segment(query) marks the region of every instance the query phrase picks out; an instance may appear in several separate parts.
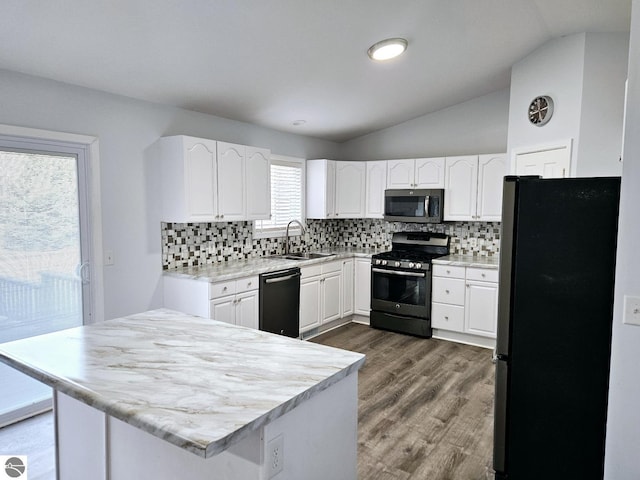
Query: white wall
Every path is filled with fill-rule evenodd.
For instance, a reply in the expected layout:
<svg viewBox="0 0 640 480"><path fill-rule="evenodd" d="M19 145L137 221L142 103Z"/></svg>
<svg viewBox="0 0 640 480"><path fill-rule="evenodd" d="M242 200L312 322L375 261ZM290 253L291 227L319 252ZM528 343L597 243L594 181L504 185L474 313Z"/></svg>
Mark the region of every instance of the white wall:
<svg viewBox="0 0 640 480"><path fill-rule="evenodd" d="M487 153L497 153L506 151L509 104L509 89L505 89L390 127L341 144L340 149L340 160L368 160L425 157Z"/></svg>
<svg viewBox="0 0 640 480"><path fill-rule="evenodd" d="M580 143L578 153L577 175L582 177L614 175L618 176L622 174L622 165L620 158L622 151L622 121L624 113L624 91L627 72L629 39L628 34L610 33L588 33L586 36L583 87L582 108L580 122Z"/></svg>
<svg viewBox="0 0 640 480"><path fill-rule="evenodd" d="M584 61L585 34L576 34L549 42L512 66L508 135L508 152L515 148L532 147L555 143L571 138L573 139L572 166L576 163L579 133ZM527 115L530 102L539 95L550 95L554 101L554 115L548 123L540 128L530 123Z"/></svg>
<svg viewBox="0 0 640 480"><path fill-rule="evenodd" d="M622 324L623 295L640 295L640 250L637 245L640 234L640 216L637 209L640 204L640 0L633 0L632 7L631 34L628 76L628 88L621 201L617 263L609 404L606 447L605 480L637 480L640 476L640 374L638 370L640 363L640 326Z"/></svg>
<svg viewBox="0 0 640 480"><path fill-rule="evenodd" d="M571 163L571 176L604 176L621 174L620 156L621 148L623 105L628 53L628 35L620 33L592 34L579 33L550 41L514 65L512 71L508 135L508 149L530 147L534 148L551 144L557 144L569 139L573 140ZM549 123L540 127L530 123L527 116L528 107L531 101L539 95L550 95L554 101L554 113Z"/></svg>
<svg viewBox="0 0 640 480"><path fill-rule="evenodd" d="M152 146L160 136L176 134L185 134L268 148L274 153L302 157L330 158L336 155L337 144L279 132L242 123L170 107L148 103L7 71L0 70L0 123L4 124L98 136L100 144L103 235L103 249L113 251L116 265L104 267L105 318L112 318L160 307L162 303L161 274L161 260L158 171L155 165Z"/></svg>

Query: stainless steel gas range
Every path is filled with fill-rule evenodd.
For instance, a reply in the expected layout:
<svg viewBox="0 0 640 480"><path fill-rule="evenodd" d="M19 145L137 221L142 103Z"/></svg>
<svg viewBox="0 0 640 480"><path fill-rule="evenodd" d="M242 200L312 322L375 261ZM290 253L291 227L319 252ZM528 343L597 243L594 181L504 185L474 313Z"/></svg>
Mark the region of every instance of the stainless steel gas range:
<svg viewBox="0 0 640 480"><path fill-rule="evenodd" d="M430 338L432 334L431 323L431 260L449 254L450 238L444 234L428 232L400 232L394 234L392 240L392 250L373 255L372 260L371 293L371 312L370 323L373 327Z"/></svg>

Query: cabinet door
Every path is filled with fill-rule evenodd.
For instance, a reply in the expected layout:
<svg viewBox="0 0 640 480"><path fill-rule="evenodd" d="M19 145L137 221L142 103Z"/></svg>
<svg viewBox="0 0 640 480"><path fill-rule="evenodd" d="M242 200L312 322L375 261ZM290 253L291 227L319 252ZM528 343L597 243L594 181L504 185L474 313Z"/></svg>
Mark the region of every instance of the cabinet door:
<svg viewBox="0 0 640 480"><path fill-rule="evenodd" d="M236 310L235 314L236 318L236 325L238 325L255 329L259 329L259 319L258 290L252 291L236 295Z"/></svg>
<svg viewBox="0 0 640 480"><path fill-rule="evenodd" d="M498 154L496 155L480 155L478 162L478 181L477 204L477 214L480 220L489 221L501 221L502 205L503 181L507 171L507 154Z"/></svg>
<svg viewBox="0 0 640 480"><path fill-rule="evenodd" d="M314 159L306 161L306 182L305 186L306 194L306 217L313 219L328 219L335 218L335 169L336 171L335 161L324 159Z"/></svg>
<svg viewBox="0 0 640 480"><path fill-rule="evenodd" d="M413 159L402 159L398 160L387 160L387 188L392 189L411 188L415 188L414 176L415 178L415 163Z"/></svg>
<svg viewBox="0 0 640 480"><path fill-rule="evenodd" d="M320 277L313 277L306 279L302 279L300 283L300 331L301 333L308 330L320 326L320 310L321 306L320 299Z"/></svg>
<svg viewBox="0 0 640 480"><path fill-rule="evenodd" d="M218 142L217 159L217 169L218 179L217 184L219 221L226 221L243 220L245 217L245 194L244 190L245 168L245 147L241 145L229 144L231 143Z"/></svg>
<svg viewBox="0 0 640 480"><path fill-rule="evenodd" d="M366 172L366 166L365 162L345 162L335 162L335 212L337 218L364 218L365 214L365 194Z"/></svg>
<svg viewBox="0 0 640 480"><path fill-rule="evenodd" d="M461 156L459 157L447 157L445 163L445 187L444 220L454 221L471 220L477 220L476 206L477 202L478 156Z"/></svg>
<svg viewBox="0 0 640 480"><path fill-rule="evenodd" d="M326 204L327 218L335 218L337 212L336 207L336 195L335 191L336 173L336 162L328 159L326 166L326 182L325 186L326 192Z"/></svg>
<svg viewBox="0 0 640 480"><path fill-rule="evenodd" d="M428 188L432 189L439 188L444 188L445 184L445 157L439 157L437 158L423 158L415 160L415 184L416 188Z"/></svg>
<svg viewBox="0 0 640 480"><path fill-rule="evenodd" d="M356 258L355 263L355 283L354 292L355 314L367 316L370 316L371 280L371 259Z"/></svg>
<svg viewBox="0 0 640 480"><path fill-rule="evenodd" d="M245 170L246 212L246 220L268 220L271 215L270 171L270 150L253 147L246 147Z"/></svg>
<svg viewBox="0 0 640 480"><path fill-rule="evenodd" d="M322 310L322 323L324 323L341 318L341 272L336 272L338 273L329 274L323 278L321 292Z"/></svg>
<svg viewBox="0 0 640 480"><path fill-rule="evenodd" d="M465 302L465 329L467 333L496 338L497 328L498 285L494 283L472 282L467 282Z"/></svg>
<svg viewBox="0 0 640 480"><path fill-rule="evenodd" d="M189 220L196 222L201 221L212 221L217 213L216 196L216 141L206 140L189 137L184 137L183 153L185 189L183 193L186 197L187 215Z"/></svg>
<svg viewBox="0 0 640 480"><path fill-rule="evenodd" d="M384 214L384 192L386 188L387 178L387 161L368 161L366 167L366 190L365 213L365 218L383 218Z"/></svg>
<svg viewBox="0 0 640 480"><path fill-rule="evenodd" d="M354 314L354 260L352 259L342 261L342 309L341 316L344 317L349 316Z"/></svg>
<svg viewBox="0 0 640 480"><path fill-rule="evenodd" d="M232 324L235 324L235 295L225 297L217 298L210 300L210 316L212 319Z"/></svg>
<svg viewBox="0 0 640 480"><path fill-rule="evenodd" d="M538 175L544 178L564 178L570 176L571 143L551 148L547 148L536 151L516 153L515 158L515 163L516 175Z"/></svg>

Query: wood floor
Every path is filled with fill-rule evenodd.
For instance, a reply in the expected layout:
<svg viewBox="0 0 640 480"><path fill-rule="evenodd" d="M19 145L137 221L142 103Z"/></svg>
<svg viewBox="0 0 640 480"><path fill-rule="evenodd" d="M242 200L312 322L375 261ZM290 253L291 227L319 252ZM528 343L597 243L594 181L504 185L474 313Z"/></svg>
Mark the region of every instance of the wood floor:
<svg viewBox="0 0 640 480"><path fill-rule="evenodd" d="M454 480L476 480L492 478L494 370L490 350L433 339L427 340L370 328L364 325L352 323L315 338L311 341L367 354L366 363L359 373L358 480L399 479Z"/></svg>
<svg viewBox="0 0 640 480"><path fill-rule="evenodd" d="M490 350L437 340L429 340L373 329L360 324L351 323L315 338L311 341L367 354L366 363L359 373L358 480L387 480L405 479L428 480L483 480L491 478L493 419L494 373ZM49 412L0 430L0 454L27 454L29 458L29 478L33 480L54 480L53 416Z"/></svg>

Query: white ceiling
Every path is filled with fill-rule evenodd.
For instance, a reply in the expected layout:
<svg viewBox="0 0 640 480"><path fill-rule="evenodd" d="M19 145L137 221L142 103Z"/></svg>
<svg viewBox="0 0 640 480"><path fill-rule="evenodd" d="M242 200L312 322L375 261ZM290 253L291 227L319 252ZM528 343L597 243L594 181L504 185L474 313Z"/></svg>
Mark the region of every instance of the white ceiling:
<svg viewBox="0 0 640 480"><path fill-rule="evenodd" d="M108 92L171 105L281 130L342 142L509 86L511 65L552 38L579 32L629 31L631 0L55 0L3 0L0 5L0 67ZM367 56L367 47L381 39L399 36L409 40L405 55L387 63L373 63ZM307 122L300 127L291 124L300 118Z"/></svg>

